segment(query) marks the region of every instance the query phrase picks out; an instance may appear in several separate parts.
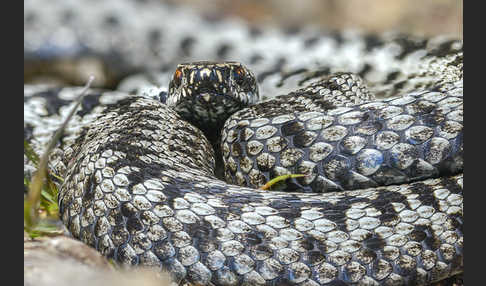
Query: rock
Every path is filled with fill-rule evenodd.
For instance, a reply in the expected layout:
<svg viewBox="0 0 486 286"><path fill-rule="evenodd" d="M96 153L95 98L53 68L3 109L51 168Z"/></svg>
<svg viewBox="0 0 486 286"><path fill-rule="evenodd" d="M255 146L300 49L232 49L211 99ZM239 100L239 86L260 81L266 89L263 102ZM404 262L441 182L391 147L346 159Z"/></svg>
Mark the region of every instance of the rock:
<svg viewBox="0 0 486 286"><path fill-rule="evenodd" d="M32 239L24 232L24 286L63 286L67 285L72 286L131 286L135 285L158 286L174 286L178 284L171 281L167 274L149 269L117 269L108 262L108 260L95 250L81 242L65 236L47 237Z"/></svg>

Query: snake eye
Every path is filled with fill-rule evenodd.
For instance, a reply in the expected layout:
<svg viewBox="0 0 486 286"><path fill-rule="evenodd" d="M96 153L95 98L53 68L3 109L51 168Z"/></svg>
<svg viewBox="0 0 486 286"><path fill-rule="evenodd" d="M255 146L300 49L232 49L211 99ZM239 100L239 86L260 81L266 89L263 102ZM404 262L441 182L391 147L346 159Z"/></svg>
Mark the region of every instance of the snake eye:
<svg viewBox="0 0 486 286"><path fill-rule="evenodd" d="M181 84L182 76L182 72L178 67L174 73L173 78L172 80L175 85L178 86Z"/></svg>
<svg viewBox="0 0 486 286"><path fill-rule="evenodd" d="M246 73L245 69L241 67L237 67L234 72L234 78L237 82L241 82L244 78L246 74Z"/></svg>

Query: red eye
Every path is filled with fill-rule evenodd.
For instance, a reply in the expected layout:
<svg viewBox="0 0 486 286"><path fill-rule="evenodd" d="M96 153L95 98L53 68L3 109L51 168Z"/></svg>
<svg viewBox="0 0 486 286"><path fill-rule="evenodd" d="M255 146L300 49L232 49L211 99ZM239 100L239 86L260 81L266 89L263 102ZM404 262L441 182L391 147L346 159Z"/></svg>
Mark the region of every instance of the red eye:
<svg viewBox="0 0 486 286"><path fill-rule="evenodd" d="M237 83L241 83L244 80L246 73L245 69L241 67L237 67L234 71L234 78Z"/></svg>
<svg viewBox="0 0 486 286"><path fill-rule="evenodd" d="M178 86L179 85L180 85L182 78L182 72L179 68L177 69L176 70L174 74L173 79L174 84Z"/></svg>
<svg viewBox="0 0 486 286"><path fill-rule="evenodd" d="M244 69L242 67L238 67L236 70L236 72L239 76L243 77L246 73Z"/></svg>

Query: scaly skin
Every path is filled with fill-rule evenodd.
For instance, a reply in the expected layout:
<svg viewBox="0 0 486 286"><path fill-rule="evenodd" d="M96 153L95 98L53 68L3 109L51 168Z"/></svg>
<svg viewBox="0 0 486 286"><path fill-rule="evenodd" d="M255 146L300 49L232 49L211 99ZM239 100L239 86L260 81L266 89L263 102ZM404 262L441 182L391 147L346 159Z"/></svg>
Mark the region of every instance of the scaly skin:
<svg viewBox="0 0 486 286"><path fill-rule="evenodd" d="M462 148L462 42L443 39L420 39L401 35L367 36L352 33L318 36L312 31L291 35L268 29L253 34L247 26L227 20L211 24L185 11L168 11L151 3L101 1L96 5L84 5L73 2L46 2L27 1L26 6L26 32L26 59L43 57L50 61L63 57L61 45L48 35L74 35L73 48L83 43L86 50L123 75L139 70L166 67L171 73L176 63L202 59L235 59L244 63L255 73L264 99L284 95L234 114L226 123L222 139L223 158L229 163L225 175L236 182L256 185L280 172L309 172L312 176L290 181L291 192L268 192L226 183L213 176L212 148L200 131L185 121L169 107L152 99L131 97L127 93L93 90L67 132L62 150L53 156L51 165L66 176L59 198L63 221L73 235L107 255L127 264L148 265L169 269L177 278L200 284L337 285L358 283L366 285L424 285L462 272L463 255ZM39 86L25 86L25 135L39 151L61 121L77 89L51 89ZM365 89L363 102L323 104L321 100L333 91L321 77L338 71L359 74L369 87L371 98L392 95L400 97L371 102ZM59 25L60 17L49 17L53 7L82 16L70 18L67 24ZM167 92L167 73L155 80ZM159 30L159 41L145 42ZM134 12L135 7L141 14L137 17L123 17ZM272 169L273 157L282 167ZM74 49L74 55L83 57L82 51ZM113 60L113 53L123 61ZM113 41L96 41L113 37ZM135 38L134 45L126 44Z"/></svg>

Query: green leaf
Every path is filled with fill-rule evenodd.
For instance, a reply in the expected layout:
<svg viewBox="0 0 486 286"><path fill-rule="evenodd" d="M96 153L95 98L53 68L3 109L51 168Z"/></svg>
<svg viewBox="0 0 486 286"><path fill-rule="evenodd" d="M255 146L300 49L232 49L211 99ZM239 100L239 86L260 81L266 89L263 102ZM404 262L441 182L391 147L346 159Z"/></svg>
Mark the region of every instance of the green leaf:
<svg viewBox="0 0 486 286"><path fill-rule="evenodd" d="M27 157L34 165L36 168L38 165L39 161L39 157L35 152L28 142L25 139L24 142L24 153Z"/></svg>
<svg viewBox="0 0 486 286"><path fill-rule="evenodd" d="M46 200L51 203L56 204L57 204L56 200L52 197L50 193L49 193L45 190L43 190L41 191L42 197L45 201Z"/></svg>
<svg viewBox="0 0 486 286"><path fill-rule="evenodd" d="M39 222L39 206L49 214L52 214L48 211L57 209L52 205L56 204L57 190L54 183L47 177L47 167L49 155L55 147L70 120L81 103L94 78L92 75L89 80L81 92L76 100L76 103L60 127L50 140L44 154L39 158L28 143L24 139L24 151L29 160L30 160L36 165L37 169L30 183L28 183L29 189L26 199L24 201L24 227L29 235L36 235L44 232L38 230ZM48 232L43 234L48 235Z"/></svg>

